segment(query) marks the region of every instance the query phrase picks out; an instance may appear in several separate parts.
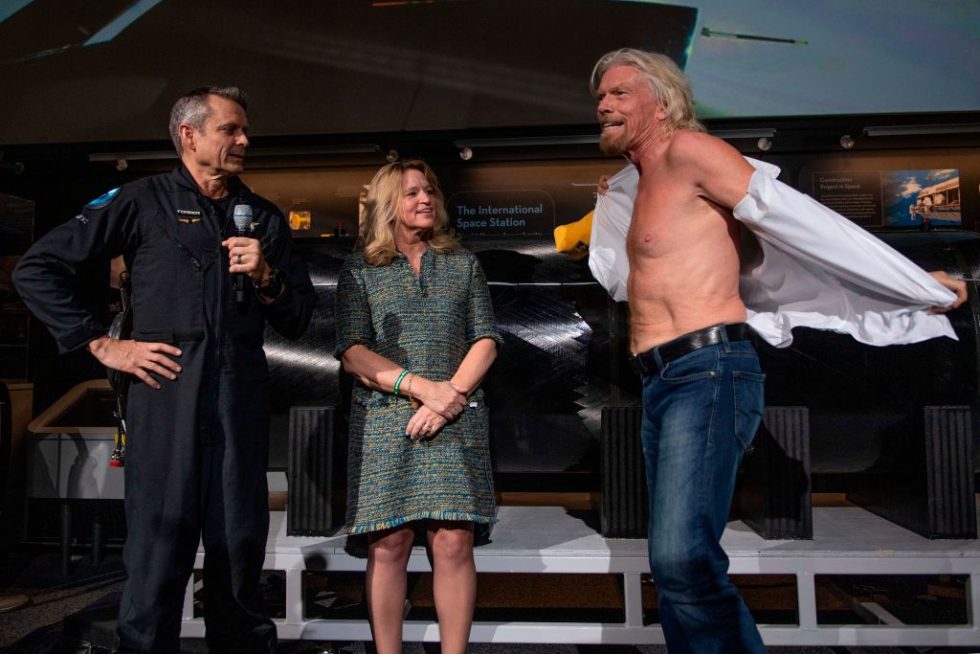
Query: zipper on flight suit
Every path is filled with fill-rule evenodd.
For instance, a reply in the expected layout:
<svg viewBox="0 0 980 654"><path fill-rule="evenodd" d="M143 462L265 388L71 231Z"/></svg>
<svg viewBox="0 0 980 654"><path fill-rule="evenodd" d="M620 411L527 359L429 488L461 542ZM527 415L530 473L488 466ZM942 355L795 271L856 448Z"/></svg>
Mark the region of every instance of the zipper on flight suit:
<svg viewBox="0 0 980 654"><path fill-rule="evenodd" d="M202 270L202 266L199 260L178 240L174 239L174 241L181 250L189 257L192 262L194 266L199 272Z"/></svg>

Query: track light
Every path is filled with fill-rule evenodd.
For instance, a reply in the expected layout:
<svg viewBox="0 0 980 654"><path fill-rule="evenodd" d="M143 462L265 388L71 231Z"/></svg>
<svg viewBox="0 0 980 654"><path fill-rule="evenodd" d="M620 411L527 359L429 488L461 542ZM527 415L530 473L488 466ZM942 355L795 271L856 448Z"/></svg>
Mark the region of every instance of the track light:
<svg viewBox="0 0 980 654"><path fill-rule="evenodd" d="M873 126L868 126L863 129L864 134L870 137L931 135L954 134L980 133L980 123L965 123L963 124L933 124L911 125Z"/></svg>

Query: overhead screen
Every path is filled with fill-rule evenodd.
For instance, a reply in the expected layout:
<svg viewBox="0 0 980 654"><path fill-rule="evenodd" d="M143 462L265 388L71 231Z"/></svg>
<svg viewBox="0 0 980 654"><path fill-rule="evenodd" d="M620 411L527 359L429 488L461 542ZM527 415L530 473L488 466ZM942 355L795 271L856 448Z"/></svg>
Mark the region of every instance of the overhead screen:
<svg viewBox="0 0 980 654"><path fill-rule="evenodd" d="M889 0L798 2L703 0L680 3L654 3L605 0L467 0L289 3L242 3L231 0L106 0L96 3L65 3L60 0L18 0L0 5L0 145L165 139L168 110L179 93L206 83L235 83L250 91L253 132L258 135L331 134L549 126L587 125L594 120L594 103L587 90L587 77L596 58L612 48L630 46L664 51L680 63L691 78L702 117L756 117L908 112L980 111L980 56L980 4L972 0Z"/></svg>
<svg viewBox="0 0 980 654"><path fill-rule="evenodd" d="M699 114L704 117L742 117L980 111L980 55L980 4L974 0L859 0L822 0L818 2L773 2L769 0L701 0L687 4L698 7L698 19L686 70L693 83Z"/></svg>

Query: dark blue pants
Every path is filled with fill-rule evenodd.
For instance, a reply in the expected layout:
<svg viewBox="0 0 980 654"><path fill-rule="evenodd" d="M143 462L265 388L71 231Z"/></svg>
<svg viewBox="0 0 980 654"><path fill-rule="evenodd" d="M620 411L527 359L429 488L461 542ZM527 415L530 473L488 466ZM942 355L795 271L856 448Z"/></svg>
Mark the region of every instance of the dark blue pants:
<svg viewBox="0 0 980 654"><path fill-rule="evenodd" d="M760 635L739 593L727 577L728 558L719 543L728 518L738 466L760 423L763 406L763 375L754 349L749 341L725 341L704 347L665 364L654 349L658 371L644 377L642 436L649 496L650 519L648 537L651 568L658 590L661 621L670 654L754 653L765 651Z"/></svg>
<svg viewBox="0 0 980 654"><path fill-rule="evenodd" d="M275 652L277 630L264 611L259 585L268 535L268 496L266 474L268 455L269 412L267 386L259 381L236 379L227 371L206 375L193 365L200 353L193 343L182 343L184 369L177 383L163 382L163 388L155 391L142 384L134 384L129 394L125 503L127 527L124 561L128 576L121 602L119 620L120 652L178 653L182 604L200 541L204 544L203 592L206 638L211 652Z"/></svg>

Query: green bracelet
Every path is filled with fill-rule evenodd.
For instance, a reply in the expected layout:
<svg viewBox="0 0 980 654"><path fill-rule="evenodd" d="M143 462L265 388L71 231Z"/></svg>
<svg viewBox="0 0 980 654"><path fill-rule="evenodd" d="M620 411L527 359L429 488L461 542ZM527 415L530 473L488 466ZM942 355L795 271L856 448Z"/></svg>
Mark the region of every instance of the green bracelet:
<svg viewBox="0 0 980 654"><path fill-rule="evenodd" d="M400 394L400 385L405 377L409 372L406 367L400 374L395 381L393 391L396 396Z"/></svg>

